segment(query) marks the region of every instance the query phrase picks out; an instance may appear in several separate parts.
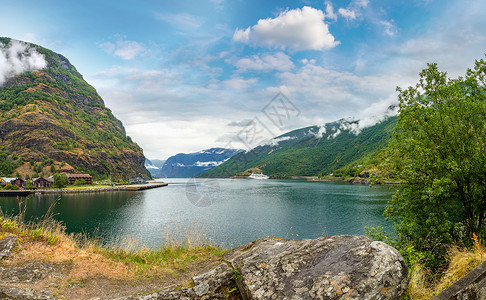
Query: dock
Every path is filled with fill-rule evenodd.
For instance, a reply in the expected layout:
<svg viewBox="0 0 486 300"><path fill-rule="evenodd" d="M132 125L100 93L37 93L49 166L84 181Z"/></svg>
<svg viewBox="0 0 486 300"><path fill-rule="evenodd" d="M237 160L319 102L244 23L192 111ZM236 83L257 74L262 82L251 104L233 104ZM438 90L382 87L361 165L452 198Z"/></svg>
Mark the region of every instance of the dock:
<svg viewBox="0 0 486 300"><path fill-rule="evenodd" d="M0 190L0 197L3 196L27 196L34 193L34 191L32 190Z"/></svg>
<svg viewBox="0 0 486 300"><path fill-rule="evenodd" d="M57 188L39 189L35 190L0 190L0 197L5 196L27 196L31 194L51 194L74 193L88 193L101 192L124 191L139 191L156 188L168 186L168 183L160 182L150 182L145 184L125 185L104 187L94 188L65 188L61 189Z"/></svg>
<svg viewBox="0 0 486 300"><path fill-rule="evenodd" d="M126 190L129 191L138 191L156 188L163 187L168 185L168 183L149 183L145 184L129 185L126 186Z"/></svg>

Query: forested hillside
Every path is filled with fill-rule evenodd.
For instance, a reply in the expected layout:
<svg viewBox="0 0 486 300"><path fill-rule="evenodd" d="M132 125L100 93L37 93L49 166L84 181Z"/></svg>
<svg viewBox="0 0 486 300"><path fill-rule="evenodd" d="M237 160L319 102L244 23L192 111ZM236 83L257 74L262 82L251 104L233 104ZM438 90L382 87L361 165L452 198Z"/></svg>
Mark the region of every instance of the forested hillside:
<svg viewBox="0 0 486 300"><path fill-rule="evenodd" d="M342 120L321 126L313 126L292 131L271 140L268 144L259 146L248 152L239 153L223 164L205 173L202 177L229 177L239 175L248 175L255 171L264 173L274 178L289 178L293 176L317 176L321 174L329 174L338 169L379 150L384 148L391 138L396 121L396 117L391 117L370 127L358 130L360 121L348 121Z"/></svg>

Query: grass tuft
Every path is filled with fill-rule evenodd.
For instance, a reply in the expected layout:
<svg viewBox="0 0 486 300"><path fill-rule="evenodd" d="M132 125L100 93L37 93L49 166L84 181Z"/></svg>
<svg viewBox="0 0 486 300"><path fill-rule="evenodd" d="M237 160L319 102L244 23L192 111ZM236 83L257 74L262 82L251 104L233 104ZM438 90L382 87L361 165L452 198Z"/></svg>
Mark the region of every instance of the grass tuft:
<svg viewBox="0 0 486 300"><path fill-rule="evenodd" d="M409 277L409 284L407 292L406 299L414 299L421 300L430 299L438 294L478 266L483 262L486 261L486 245L474 235L472 239L474 245L469 249L456 246L451 247L448 254L449 264L447 270L439 277L435 277L419 262L415 262L410 266Z"/></svg>

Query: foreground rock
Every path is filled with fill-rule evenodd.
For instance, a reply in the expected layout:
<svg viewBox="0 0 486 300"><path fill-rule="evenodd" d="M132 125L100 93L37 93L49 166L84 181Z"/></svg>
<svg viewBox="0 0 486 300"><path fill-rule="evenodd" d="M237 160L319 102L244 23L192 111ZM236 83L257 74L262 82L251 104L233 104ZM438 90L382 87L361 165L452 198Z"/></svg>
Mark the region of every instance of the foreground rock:
<svg viewBox="0 0 486 300"><path fill-rule="evenodd" d="M238 287L244 299L400 299L408 284L407 274L408 270L406 264L397 250L381 242L373 241L363 236L342 235L340 236L324 237L312 240L282 240L277 238L265 237L255 242L243 245L228 253L225 258L233 267L239 275L236 281Z"/></svg>
<svg viewBox="0 0 486 300"><path fill-rule="evenodd" d="M193 278L194 287L173 287L151 295L137 298L141 300L150 299L241 299L310 299L400 299L408 284L406 264L397 250L381 242L375 242L363 236L341 236L325 237L312 240L285 240L269 237L238 247L225 255L227 265L223 264L203 274ZM229 292L235 283L241 295Z"/></svg>
<svg viewBox="0 0 486 300"><path fill-rule="evenodd" d="M9 255L11 251L15 245L16 241L17 241L17 237L13 236L14 235L10 235L0 239L0 260Z"/></svg>

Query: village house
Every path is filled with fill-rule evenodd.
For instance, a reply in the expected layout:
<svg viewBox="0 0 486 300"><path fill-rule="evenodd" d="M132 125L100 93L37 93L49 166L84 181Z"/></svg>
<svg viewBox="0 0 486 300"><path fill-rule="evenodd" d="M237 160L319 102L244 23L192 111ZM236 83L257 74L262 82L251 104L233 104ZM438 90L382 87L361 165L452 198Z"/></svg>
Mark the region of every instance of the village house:
<svg viewBox="0 0 486 300"><path fill-rule="evenodd" d="M27 183L26 180L25 180L21 178L16 178L13 180L9 182L13 185L19 186L17 187L21 188L25 187Z"/></svg>
<svg viewBox="0 0 486 300"><path fill-rule="evenodd" d="M37 188L50 188L53 184L53 180L51 180L48 178L38 177L40 178L33 178L32 181L32 185Z"/></svg>
<svg viewBox="0 0 486 300"><path fill-rule="evenodd" d="M84 180L85 182L85 184L92 184L92 176L88 174L64 174L68 177L70 186L71 185L74 185L77 179L78 180Z"/></svg>
<svg viewBox="0 0 486 300"><path fill-rule="evenodd" d="M5 186L15 180L16 178L15 178L4 177L0 178L0 186L3 186L1 187Z"/></svg>

